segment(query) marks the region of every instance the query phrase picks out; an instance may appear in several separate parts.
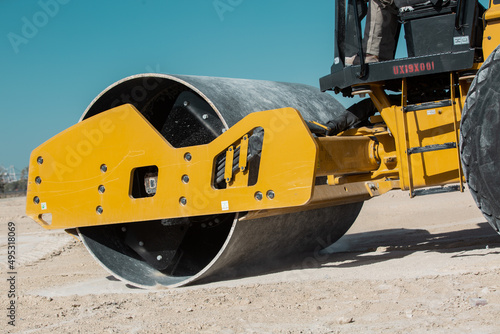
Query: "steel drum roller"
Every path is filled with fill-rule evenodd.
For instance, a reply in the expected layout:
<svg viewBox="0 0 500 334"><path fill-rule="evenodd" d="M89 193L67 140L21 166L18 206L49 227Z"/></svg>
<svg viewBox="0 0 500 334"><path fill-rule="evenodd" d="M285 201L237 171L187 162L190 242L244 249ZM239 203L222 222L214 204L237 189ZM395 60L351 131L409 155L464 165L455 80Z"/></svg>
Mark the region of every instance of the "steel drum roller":
<svg viewBox="0 0 500 334"><path fill-rule="evenodd" d="M334 242L344 234L355 220L363 203L345 205L318 209L250 220L245 219L245 213L171 219L78 228L78 232L90 253L112 274L134 285L143 287L166 286L181 286L195 281L204 282L217 278L237 275L251 266L271 265L292 255L316 250ZM346 110L333 97L307 85L253 80L190 76L176 76L160 74L143 74L126 78L113 84L96 97L82 116L82 120L124 103L132 103L164 137L175 147L183 147L208 143L251 112L290 107L300 110L303 118L325 123Z"/></svg>

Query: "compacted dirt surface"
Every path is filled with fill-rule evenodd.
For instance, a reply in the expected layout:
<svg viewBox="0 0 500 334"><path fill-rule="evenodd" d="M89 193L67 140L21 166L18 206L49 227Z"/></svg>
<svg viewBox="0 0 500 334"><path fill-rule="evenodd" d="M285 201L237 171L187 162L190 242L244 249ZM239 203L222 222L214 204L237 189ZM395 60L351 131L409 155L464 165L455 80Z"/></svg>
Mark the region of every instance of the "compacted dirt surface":
<svg viewBox="0 0 500 334"><path fill-rule="evenodd" d="M96 263L81 243L62 231L47 231L24 215L25 198L0 199L0 267L2 271L1 299L3 312L1 317L0 332L27 333L422 333L500 333L500 238L486 222L475 205L468 192L431 195L410 199L407 193L396 191L366 202L361 214L347 235L321 253L316 253L266 273L258 270L246 277L175 289L146 290L135 288L117 280ZM15 223L16 255L14 271L9 266L7 255L9 222ZM15 279L14 290L9 280L13 275ZM13 301L15 312L7 310Z"/></svg>

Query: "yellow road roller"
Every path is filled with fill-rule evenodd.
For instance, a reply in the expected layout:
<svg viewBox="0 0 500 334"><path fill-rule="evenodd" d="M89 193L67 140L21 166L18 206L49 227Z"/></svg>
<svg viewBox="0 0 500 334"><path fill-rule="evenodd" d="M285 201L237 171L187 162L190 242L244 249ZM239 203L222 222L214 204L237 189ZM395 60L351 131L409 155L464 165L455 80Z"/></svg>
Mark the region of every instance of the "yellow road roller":
<svg viewBox="0 0 500 334"><path fill-rule="evenodd" d="M494 0L487 11L477 0L452 0L444 1L398 0L400 27L404 28L408 58L366 63L360 35L362 15L358 12L359 1L336 0L335 24L336 28L335 57L330 73L320 79L320 89L300 84L252 80L150 73L131 76L112 84L96 97L84 112L79 122L36 148L30 158L26 214L47 229L63 229L79 238L96 260L116 277L139 287L176 286L203 282L240 273L246 268L264 266L296 254L303 254L331 244L344 235L356 219L364 201L394 189L407 190L411 197L450 191L463 191L466 182L484 216L497 232L500 225L500 191L497 186L499 157L500 91L499 40L500 4ZM327 91L350 96L369 96L346 109ZM358 64L346 64L347 49L355 50L360 60Z"/></svg>

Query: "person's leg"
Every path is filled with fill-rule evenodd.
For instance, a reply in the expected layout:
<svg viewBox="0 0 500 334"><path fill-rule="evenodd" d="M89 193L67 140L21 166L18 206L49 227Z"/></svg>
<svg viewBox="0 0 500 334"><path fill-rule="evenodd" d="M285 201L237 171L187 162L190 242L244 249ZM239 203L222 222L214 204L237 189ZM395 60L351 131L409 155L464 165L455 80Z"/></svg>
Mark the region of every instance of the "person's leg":
<svg viewBox="0 0 500 334"><path fill-rule="evenodd" d="M361 21L366 17L368 11L367 0L349 0L349 5L347 11L345 29L344 48L345 56L352 59L357 55L359 47L358 44L358 39L356 25L357 21L355 17L354 11L353 4L356 4L357 8L358 20ZM363 33L361 31L361 38Z"/></svg>
<svg viewBox="0 0 500 334"><path fill-rule="evenodd" d="M370 0L370 6L365 27L365 34L363 42L367 60L371 60L373 61L393 59L395 47L396 47L396 35L398 26L397 17L397 9L391 4L383 3L387 1L375 0Z"/></svg>

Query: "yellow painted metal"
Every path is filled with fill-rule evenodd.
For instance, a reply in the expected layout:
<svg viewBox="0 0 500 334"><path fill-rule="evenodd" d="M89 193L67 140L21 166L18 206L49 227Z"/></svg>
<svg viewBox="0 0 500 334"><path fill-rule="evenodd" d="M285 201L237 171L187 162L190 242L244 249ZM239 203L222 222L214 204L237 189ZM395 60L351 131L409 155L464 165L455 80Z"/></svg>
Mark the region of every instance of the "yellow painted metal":
<svg viewBox="0 0 500 334"><path fill-rule="evenodd" d="M361 95L362 97L367 94L369 95L371 100L374 104L377 110L380 112L385 108L389 107L392 105L387 95L384 90L384 82L375 82L368 84L369 88L365 88L368 86L366 84L354 85L353 88L359 88L352 93L353 96L357 95Z"/></svg>
<svg viewBox="0 0 500 334"><path fill-rule="evenodd" d="M226 161L225 167L225 171L224 175L226 183L228 184L231 182L233 175L232 168L233 170L233 163L234 153L233 146L230 146L226 151L225 161Z"/></svg>
<svg viewBox="0 0 500 334"><path fill-rule="evenodd" d="M392 105L384 91L383 83L371 83L366 91L381 115L372 117L377 124L381 117L387 126L389 132L394 136L395 156L378 149L381 164L386 162L394 168L390 171L398 171L401 189L410 190L410 194L417 188L441 185L452 183L459 183L462 191L464 177L461 169L459 149L453 149L411 154L407 154L408 148L455 142L458 148L459 128L462 109L474 75L472 71L477 70L481 67L482 63L475 63L471 69L463 73L458 73L459 96L455 96L455 91L450 89L451 106L436 108L431 108L409 113L402 112L407 102L407 86L406 79L402 79L401 106ZM483 54L485 59L500 43L500 5L490 1L490 7L484 14ZM367 179L366 175L355 175L351 176L331 177L335 184L344 184ZM453 88L455 84L454 73L450 73L450 81ZM380 177L375 171L369 175L373 179Z"/></svg>
<svg viewBox="0 0 500 334"><path fill-rule="evenodd" d="M492 0L490 3L490 7L484 14L483 19L484 23L483 42L482 48L483 52L484 59L486 59L500 43L500 38L499 40L500 32L500 3L495 4Z"/></svg>
<svg viewBox="0 0 500 334"><path fill-rule="evenodd" d="M249 115L209 144L176 149L171 146L138 111L128 104L112 109L90 118L61 133L33 151L30 161L27 214L46 228L67 228L232 212L249 212L246 219L365 200L396 188L411 189L459 182L463 177L459 172L459 156L456 150L444 150L407 155L407 149L457 141L463 96L451 96L454 105L405 113L407 86L403 79L402 106L391 106L382 86L375 84L369 92L380 111L377 123L383 120L385 124L348 130L335 137L313 137L299 112L289 108L258 112ZM155 165L158 169L157 191L153 197L133 198L131 189L135 169ZM247 158L249 135L260 126L265 131L257 184L250 185ZM225 189L216 189L214 182L216 158L222 154L226 156L225 179L229 181ZM238 168L233 171L232 162L237 149L240 153ZM315 185L318 176L327 176L328 184ZM274 198L254 196L259 192L263 194L274 191ZM44 216L50 212L53 222L49 225ZM468 83L462 80L460 86L463 91ZM189 182L182 182L184 174L189 176ZM38 176L43 182L36 182Z"/></svg>
<svg viewBox="0 0 500 334"><path fill-rule="evenodd" d="M409 139L410 135L408 132L409 127L408 126L408 120L407 113L404 111L407 106L407 91L408 87L406 79L403 79L402 82L401 107L401 112L403 120L403 131L398 131L404 138L404 154L407 158L405 160L401 159L401 161L406 161L406 171L407 179L403 179L407 181L408 187L409 193L410 191L410 196L413 196L414 185L413 178L413 170L411 162L412 162L411 156L407 151L411 148Z"/></svg>
<svg viewBox="0 0 500 334"><path fill-rule="evenodd" d="M456 142L456 133L454 124L460 121L460 116L455 113L452 106L423 110L410 113L407 116L408 121L409 147L421 147L452 142ZM456 183L460 181L458 171L460 164L456 149L443 150L413 154L408 158L411 162L412 186L416 188L434 185L442 185L450 183Z"/></svg>
<svg viewBox="0 0 500 334"><path fill-rule="evenodd" d="M239 168L241 172L244 172L246 170L247 166L248 146L248 135L244 135L246 136L243 136L240 146L239 164Z"/></svg>
<svg viewBox="0 0 500 334"><path fill-rule="evenodd" d="M460 104L459 106L460 110L462 110L465 103L466 98L472 82L476 75L477 70L481 67L482 63L475 63L472 69L469 70L464 73L459 73L459 85L460 101L459 99Z"/></svg>
<svg viewBox="0 0 500 334"><path fill-rule="evenodd" d="M254 211L250 212L243 217L244 220L248 220L283 214L332 206L332 203L339 205L353 203L367 200L372 197L380 195L390 190L398 187L398 181L381 181L373 182L359 181L343 185L321 185L315 186L313 196L310 202L304 206L267 210Z"/></svg>
<svg viewBox="0 0 500 334"><path fill-rule="evenodd" d="M382 87L382 84L378 84L376 83L370 85L371 87L371 91L369 94L372 101L379 112L381 112L383 109L391 106L391 104L386 93L385 92Z"/></svg>
<svg viewBox="0 0 500 334"><path fill-rule="evenodd" d="M318 156L320 163L319 167L323 166L324 171L318 171L318 176L327 173L328 184L332 186L339 185L348 186L351 184L362 182L379 182L382 180L399 182L399 175L397 154L393 136L389 133L385 127L379 126L374 127L363 127L344 131L340 137L326 138L318 138L320 152ZM321 146L330 146L324 148Z"/></svg>
<svg viewBox="0 0 500 334"><path fill-rule="evenodd" d="M309 202L313 192L317 155L317 144L297 110L288 108L252 113L209 144L176 149L171 146L132 105L124 105L99 114L81 122L61 133L34 150L31 156L28 190L27 214L47 229L67 228L178 217L269 209L303 205ZM264 133L261 166L270 166L260 169L257 183L252 186L245 185L218 189L213 188L213 172L216 156L257 127L263 127ZM132 177L134 169L145 166L158 166L158 190L153 197L133 198L131 194ZM265 196L259 201L253 197L259 191L265 194L270 190L276 194L272 200ZM49 225L41 219L43 214L52 214L52 223ZM181 180L183 175L189 175L189 182L185 183ZM232 176L236 181L242 173L237 172ZM187 199L184 206L180 198ZM42 180L35 183L37 176Z"/></svg>
<svg viewBox="0 0 500 334"><path fill-rule="evenodd" d="M408 116L409 132L409 142L412 147L427 146L452 142L456 143L455 119L460 122L460 115L454 112L452 106L433 109L417 111ZM441 185L460 182L458 169L460 162L458 158L457 149L444 150L421 153L411 155L412 165L413 183L415 187L423 187L433 185Z"/></svg>
<svg viewBox="0 0 500 334"><path fill-rule="evenodd" d="M389 131L394 137L395 152L396 156L377 150L382 164L387 162L392 166L396 165L392 171L398 170L401 189L410 190L410 194L417 188L441 185L452 183L459 183L462 191L464 178L461 168L460 153L458 147L461 112L474 75L474 70L480 69L481 63L475 63L472 69L458 74L459 96L455 96L455 90L450 88L450 106L435 108L429 108L406 113L404 109L407 103L407 93L408 87L406 79L402 78L401 99L401 106L392 106L380 83L374 83L367 89L374 104L378 110ZM483 52L485 59L500 43L499 37L500 33L500 4L490 3L490 7L484 15L485 31L484 29ZM457 148L419 153L407 154L410 148L429 146L443 143L456 143ZM361 179L366 179L365 175L334 177L336 184L354 182ZM450 73L450 86L455 88L455 73ZM376 179L381 176L372 171L371 178ZM379 123L379 118L375 115L374 120Z"/></svg>
<svg viewBox="0 0 500 334"><path fill-rule="evenodd" d="M248 185L249 171L246 167L247 167L248 141L249 136L250 135L246 134L236 142L229 148L225 151L226 157L226 161L233 161L233 164L225 164L224 172L226 185L227 188L232 187L234 188L239 187L245 187ZM233 178L234 169L235 165L234 162L236 153L239 149L239 162L238 166L237 166L239 170L237 178Z"/></svg>
<svg viewBox="0 0 500 334"><path fill-rule="evenodd" d="M294 212L309 210L330 206L334 203L338 205L353 203L367 200L373 197L382 195L391 190L399 189L399 180L385 180L381 179L372 181L354 181L341 185L320 185L315 187L313 197L307 205L303 206L277 209L254 211L248 213L241 219L246 220L255 219Z"/></svg>
<svg viewBox="0 0 500 334"><path fill-rule="evenodd" d="M384 123L384 121L381 115L372 115L374 116L370 116L369 119L370 123L375 124L380 123Z"/></svg>
<svg viewBox="0 0 500 334"><path fill-rule="evenodd" d="M455 98L455 86L454 73L450 73L450 87L453 89L450 89L451 95L451 101L453 101L452 106L453 120L453 124L454 128L453 131L455 139L454 141L456 144L457 164L458 176L458 180L461 193L464 191L464 185L463 174L461 166L460 152L459 147L459 123L457 114L461 115L461 111L462 109L460 104L461 100ZM457 108L459 108L459 112L458 113ZM457 103L459 104L457 107Z"/></svg>
<svg viewBox="0 0 500 334"><path fill-rule="evenodd" d="M386 162L392 166L396 165L392 171L398 170L401 189L413 191L418 188L443 185L453 183L459 183L463 178L459 171L460 164L457 149L451 149L412 154L407 154L408 149L412 148L453 142L457 143L458 127L461 117L462 102L461 97L450 96L453 102L451 106L425 109L407 113L402 111L407 102L406 92L408 88L405 79L402 79L402 106L390 106L382 109L381 115L394 139L395 150L390 153L379 151L382 163ZM352 182L354 178L349 178L343 182ZM372 177L377 178L374 173Z"/></svg>
<svg viewBox="0 0 500 334"><path fill-rule="evenodd" d="M311 124L313 124L319 127L324 129L326 132L328 129L328 127L322 124L315 121L310 121L312 120L308 121Z"/></svg>
<svg viewBox="0 0 500 334"><path fill-rule="evenodd" d="M388 179L384 180L380 180L372 182L366 182L365 185L368 189L371 197L372 196L373 197L381 195L391 190L400 188L400 184L398 180L393 180Z"/></svg>
<svg viewBox="0 0 500 334"><path fill-rule="evenodd" d="M376 142L371 138L367 136L339 136L337 137L323 137L317 138L319 149L317 169L316 176L325 176L331 174L341 175L342 174L369 172L377 169L379 162L376 157Z"/></svg>

